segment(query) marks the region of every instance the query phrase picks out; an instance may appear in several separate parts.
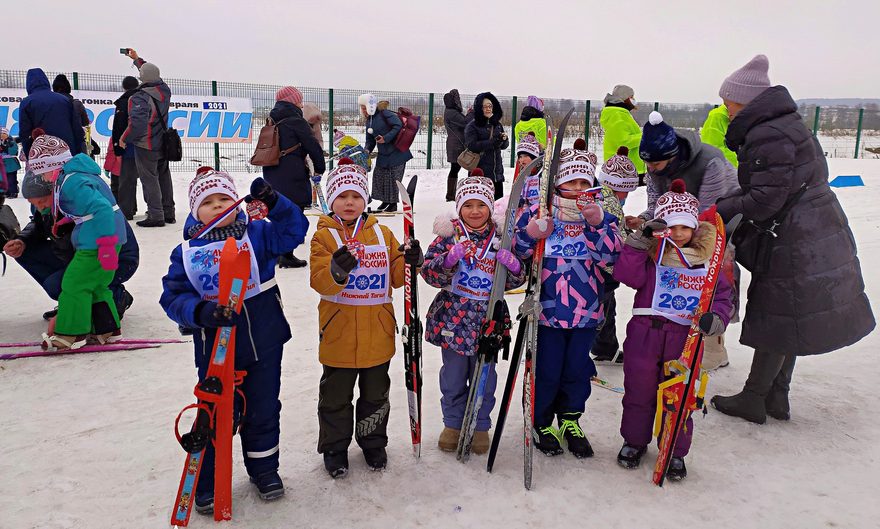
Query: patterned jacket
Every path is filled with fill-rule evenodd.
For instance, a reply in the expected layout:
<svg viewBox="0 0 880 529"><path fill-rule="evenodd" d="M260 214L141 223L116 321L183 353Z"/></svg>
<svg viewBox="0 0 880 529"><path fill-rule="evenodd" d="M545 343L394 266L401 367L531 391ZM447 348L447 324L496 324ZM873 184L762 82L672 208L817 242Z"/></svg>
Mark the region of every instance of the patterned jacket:
<svg viewBox="0 0 880 529"><path fill-rule="evenodd" d="M488 302L459 296L445 288L451 286L458 273L459 264L448 270L442 265L447 254L458 241L454 235L453 217L440 215L435 221L434 226L437 237L428 248L425 263L422 268L422 276L429 285L441 289L428 309L425 332L427 341L446 350L451 350L463 355L471 356L476 353L481 326L486 314ZM522 264L520 273L515 275L508 273L505 290L515 288L524 283L527 272L526 265ZM471 234L473 240L479 248L492 231L488 227L482 232Z"/></svg>
<svg viewBox="0 0 880 529"><path fill-rule="evenodd" d="M596 327L604 320L602 302L605 284L600 270L613 264L623 247L616 217L606 212L601 224L597 226L585 225L587 259L581 260L558 257L544 257L540 298L542 309L539 324L555 328L585 328ZM537 241L529 236L525 229L531 217L538 209L534 206L522 214L517 223L514 253L523 260L531 258ZM561 225L556 220L558 229Z"/></svg>

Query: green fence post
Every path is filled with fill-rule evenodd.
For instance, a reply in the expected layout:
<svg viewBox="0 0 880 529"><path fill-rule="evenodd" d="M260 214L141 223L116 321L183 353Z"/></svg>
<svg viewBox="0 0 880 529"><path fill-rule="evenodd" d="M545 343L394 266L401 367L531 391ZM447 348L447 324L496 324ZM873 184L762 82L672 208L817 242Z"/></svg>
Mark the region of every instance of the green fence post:
<svg viewBox="0 0 880 529"><path fill-rule="evenodd" d="M330 156L328 171L333 169L334 165L333 161L334 147L333 139L334 141L334 90L330 88L328 89L329 121L329 129L328 131L329 147L328 151Z"/></svg>
<svg viewBox="0 0 880 529"><path fill-rule="evenodd" d="M429 171L432 167L432 145L434 121L434 93L429 93L429 123L427 143L427 163L426 167Z"/></svg>
<svg viewBox="0 0 880 529"><path fill-rule="evenodd" d="M517 96L513 96L512 101L511 128L510 138L511 160L511 168L515 167L516 163L516 138L514 130L516 125L517 105ZM480 110L479 109L475 109L475 112Z"/></svg>
<svg viewBox="0 0 880 529"><path fill-rule="evenodd" d="M589 149L589 143L590 121L590 117L591 101L586 99L585 108L585 124L584 137L587 149Z"/></svg>
<svg viewBox="0 0 880 529"><path fill-rule="evenodd" d="M79 90L79 85L78 72L73 71L75 72L72 73L73 77L73 89L75 90Z"/></svg>
<svg viewBox="0 0 880 529"><path fill-rule="evenodd" d="M859 154L860 140L861 136L863 119L864 108L860 108L859 113L858 125L857 132L855 149L854 158L858 160Z"/></svg>
<svg viewBox="0 0 880 529"><path fill-rule="evenodd" d="M819 123L820 110L821 106L817 106L815 110L814 120L812 134L813 132L813 136L817 136L818 129Z"/></svg>
<svg viewBox="0 0 880 529"><path fill-rule="evenodd" d="M659 111L659 102L654 102L654 105L653 110L655 111Z"/></svg>
<svg viewBox="0 0 880 529"><path fill-rule="evenodd" d="M215 170L220 170L220 147L219 143L214 143L214 158ZM212 95L217 96L218 94L217 81L212 80Z"/></svg>

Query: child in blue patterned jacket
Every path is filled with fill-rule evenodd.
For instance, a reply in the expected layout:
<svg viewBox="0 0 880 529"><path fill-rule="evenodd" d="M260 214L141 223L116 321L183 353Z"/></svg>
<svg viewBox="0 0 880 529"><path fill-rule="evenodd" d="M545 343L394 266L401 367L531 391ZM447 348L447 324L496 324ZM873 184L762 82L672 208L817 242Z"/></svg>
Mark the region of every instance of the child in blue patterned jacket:
<svg viewBox="0 0 880 529"><path fill-rule="evenodd" d="M440 215L434 222L434 231L437 237L428 249L421 273L428 284L441 289L428 311L426 321L426 340L441 348L443 363L440 372L441 406L445 425L437 444L442 451L454 451L457 446L471 380L477 360L476 355L482 323L486 315L495 267L499 264L509 269L505 289L517 287L525 281L525 265L507 249L495 249L504 218L491 218L494 195L494 183L486 177L470 176L459 182L456 193L457 216ZM495 402L494 394L497 378L493 367L487 380L484 399L478 415L472 450L476 454L485 453L489 447L490 414Z"/></svg>
<svg viewBox="0 0 880 529"><path fill-rule="evenodd" d="M563 149L551 207L552 219L536 215L539 205L534 205L523 213L518 222L514 251L523 260L531 258L538 239L546 239L541 282L541 310L538 332L538 353L535 367L534 438L536 447L547 455L560 455L563 451L559 442L564 438L570 452L578 458L592 457L593 450L578 421L583 412L591 390L590 379L597 372L589 353L597 328L603 319L603 282L601 268L613 264L622 247L616 216L604 211L587 190L595 185L595 155L583 150ZM551 426L555 415L558 422L558 431Z"/></svg>

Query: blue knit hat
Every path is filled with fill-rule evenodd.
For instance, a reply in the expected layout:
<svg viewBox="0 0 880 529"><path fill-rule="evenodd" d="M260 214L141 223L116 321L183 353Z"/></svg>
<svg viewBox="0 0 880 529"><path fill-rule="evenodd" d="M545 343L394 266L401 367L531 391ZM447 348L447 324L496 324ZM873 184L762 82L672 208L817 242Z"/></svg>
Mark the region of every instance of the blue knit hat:
<svg viewBox="0 0 880 529"><path fill-rule="evenodd" d="M661 113L654 111L650 114L648 123L644 125L642 137L639 149L639 155L641 159L647 162L656 162L670 159L679 153L679 149L678 140L673 128L664 122Z"/></svg>

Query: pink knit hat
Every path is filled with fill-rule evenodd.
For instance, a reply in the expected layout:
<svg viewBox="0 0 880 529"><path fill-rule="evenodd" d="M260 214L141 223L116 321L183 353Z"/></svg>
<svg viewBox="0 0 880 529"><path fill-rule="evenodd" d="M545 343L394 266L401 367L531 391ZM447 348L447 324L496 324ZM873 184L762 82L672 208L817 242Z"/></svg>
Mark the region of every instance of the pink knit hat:
<svg viewBox="0 0 880 529"><path fill-rule="evenodd" d="M276 101L285 101L293 104L297 106L302 106L303 102L303 94L295 87L291 86L287 86L280 89L276 92Z"/></svg>

